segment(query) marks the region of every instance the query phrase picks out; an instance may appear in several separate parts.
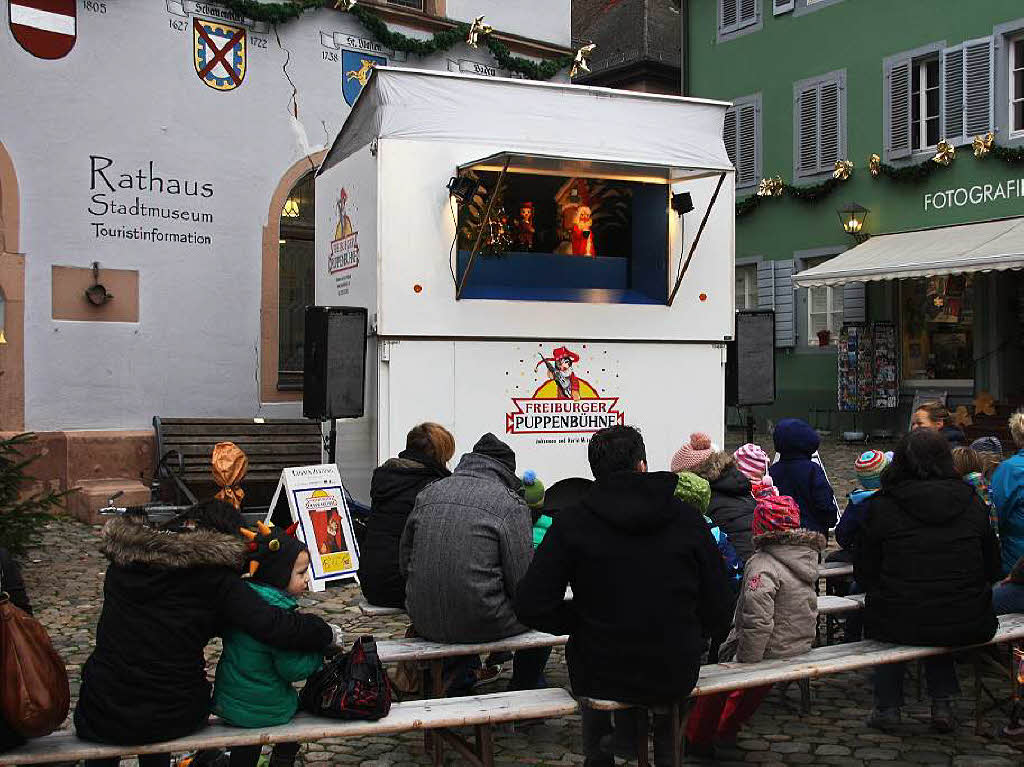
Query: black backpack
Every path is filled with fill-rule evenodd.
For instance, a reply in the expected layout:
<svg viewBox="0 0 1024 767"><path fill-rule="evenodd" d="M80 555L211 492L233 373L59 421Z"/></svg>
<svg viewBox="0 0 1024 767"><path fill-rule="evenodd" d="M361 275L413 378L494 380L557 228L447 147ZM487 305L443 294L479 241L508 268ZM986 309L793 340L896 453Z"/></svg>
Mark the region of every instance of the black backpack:
<svg viewBox="0 0 1024 767"><path fill-rule="evenodd" d="M392 691L390 681L377 654L376 644L373 636L362 636L356 640L350 652L338 654L328 661L307 680L300 697L300 705L306 711L314 715L338 719L376 720L387 716L392 702Z"/></svg>

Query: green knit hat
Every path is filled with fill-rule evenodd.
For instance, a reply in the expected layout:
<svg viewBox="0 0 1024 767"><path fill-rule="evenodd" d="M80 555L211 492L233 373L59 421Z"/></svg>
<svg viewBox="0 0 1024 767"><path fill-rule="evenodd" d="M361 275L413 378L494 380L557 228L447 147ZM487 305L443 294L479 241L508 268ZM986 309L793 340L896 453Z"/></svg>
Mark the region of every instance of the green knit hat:
<svg viewBox="0 0 1024 767"><path fill-rule="evenodd" d="M537 477L533 470L525 471L522 479L524 488L523 496L528 506L532 509L539 509L543 506L545 497L545 486Z"/></svg>
<svg viewBox="0 0 1024 767"><path fill-rule="evenodd" d="M691 472L678 472L678 479L675 491L675 496L695 508L702 514L706 513L710 503L711 491L709 482L701 477Z"/></svg>

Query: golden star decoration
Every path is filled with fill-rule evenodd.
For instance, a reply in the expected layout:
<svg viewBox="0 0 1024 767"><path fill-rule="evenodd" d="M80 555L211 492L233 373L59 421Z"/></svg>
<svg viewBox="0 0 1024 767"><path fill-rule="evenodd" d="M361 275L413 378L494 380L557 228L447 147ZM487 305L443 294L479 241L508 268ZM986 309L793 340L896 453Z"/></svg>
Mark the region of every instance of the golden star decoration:
<svg viewBox="0 0 1024 767"><path fill-rule="evenodd" d="M490 25L484 24L483 19L486 18L482 15L475 18L470 28L466 42L472 47L477 48L478 44L479 36L492 34L493 29Z"/></svg>
<svg viewBox="0 0 1024 767"><path fill-rule="evenodd" d="M570 78L575 78L579 71L590 72L589 62L589 58L595 48L597 47L595 43L591 43L581 47L576 52L570 73Z"/></svg>
<svg viewBox="0 0 1024 767"><path fill-rule="evenodd" d="M757 195L763 197L777 197L783 195L784 182L781 176L777 176L761 179L758 186Z"/></svg>
<svg viewBox="0 0 1024 767"><path fill-rule="evenodd" d="M942 165L947 166L955 159L956 151L955 147L946 140L941 140L936 147L936 154L933 158L933 161Z"/></svg>
<svg viewBox="0 0 1024 767"><path fill-rule="evenodd" d="M869 171L873 177L877 177L880 173L881 159L877 153L872 153L869 158Z"/></svg>
<svg viewBox="0 0 1024 767"><path fill-rule="evenodd" d="M972 145L975 158L983 158L988 155L991 150L994 140L994 134L989 132L983 136L979 135L974 137Z"/></svg>
<svg viewBox="0 0 1024 767"><path fill-rule="evenodd" d="M951 419L954 425L963 427L972 425L973 421L965 405L960 405L951 415Z"/></svg>
<svg viewBox="0 0 1024 767"><path fill-rule="evenodd" d="M995 400L993 396L987 392L982 392L975 397L974 404L975 415L996 415Z"/></svg>
<svg viewBox="0 0 1024 767"><path fill-rule="evenodd" d="M847 160L837 160L834 167L833 178L840 181L845 181L849 179L854 168L854 162Z"/></svg>

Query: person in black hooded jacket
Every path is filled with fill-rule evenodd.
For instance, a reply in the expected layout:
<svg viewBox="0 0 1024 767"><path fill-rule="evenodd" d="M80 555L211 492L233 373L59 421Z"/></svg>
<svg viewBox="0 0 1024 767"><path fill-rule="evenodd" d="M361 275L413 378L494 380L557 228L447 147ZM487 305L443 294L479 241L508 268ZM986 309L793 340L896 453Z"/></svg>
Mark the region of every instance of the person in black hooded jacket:
<svg viewBox="0 0 1024 767"><path fill-rule="evenodd" d="M536 629L570 636L566 652L573 694L647 705L686 700L696 681L706 636L720 632L730 621L731 592L721 555L701 513L674 496L678 477L670 472L648 473L643 439L633 427L615 426L596 432L589 445L589 459L596 481L579 505L563 510L554 520L516 592L513 607L521 623ZM616 713L614 735L608 713L583 709L585 766L602 767L614 764L614 754L635 758L636 709ZM655 753L657 765L672 763L669 717L655 717ZM564 600L565 586L572 586L573 600Z"/></svg>
<svg viewBox="0 0 1024 767"><path fill-rule="evenodd" d="M149 744L185 736L206 726L211 709L211 686L206 673L204 651L210 639L233 627L279 649L318 652L341 640L341 630L318 617L272 607L240 578L248 547L238 532L243 518L232 505L210 500L188 513L196 528L175 532L148 527L135 517L116 517L103 528L102 550L110 562L105 575L103 606L97 628L95 647L82 669L82 685L74 716L75 731L82 740L121 745ZM169 764L168 753L139 757L142 767ZM117 759L87 761L86 766L116 765Z"/></svg>
<svg viewBox="0 0 1024 767"><path fill-rule="evenodd" d="M751 527L756 502L752 496L750 480L740 472L733 457L725 451L716 451L692 471L708 481L711 489L711 499L706 514L728 537L741 561L745 563L754 552Z"/></svg>
<svg viewBox="0 0 1024 767"><path fill-rule="evenodd" d="M860 543L854 550L855 581L867 591L864 617L866 637L908 645L956 646L987 642L994 634L998 624L992 606L992 583L1000 578L1000 558L997 540L988 519L987 510L972 486L960 479L954 469L949 444L941 432L918 428L903 438L895 450L892 464L882 473L882 489L868 500ZM944 655L925 660L925 670L932 703L932 726L946 733L954 727L950 698L959 692L952 656ZM902 703L903 663L875 667L875 710L867 723L882 730L899 723Z"/></svg>
<svg viewBox="0 0 1024 767"><path fill-rule="evenodd" d="M405 525L419 492L432 482L452 475L446 466L455 453L454 436L439 424L427 422L414 427L407 435L406 449L375 470L371 482L371 511L367 521L367 533L360 552L359 580L364 597L372 605L403 608L405 604L406 579L399 569L399 547Z"/></svg>

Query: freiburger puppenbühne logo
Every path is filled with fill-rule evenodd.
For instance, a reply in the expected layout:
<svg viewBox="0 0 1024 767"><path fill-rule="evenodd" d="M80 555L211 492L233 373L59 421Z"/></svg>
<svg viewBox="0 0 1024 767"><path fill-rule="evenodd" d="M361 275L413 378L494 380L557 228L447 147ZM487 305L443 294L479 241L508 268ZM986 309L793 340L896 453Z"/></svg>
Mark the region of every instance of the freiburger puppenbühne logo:
<svg viewBox="0 0 1024 767"><path fill-rule="evenodd" d="M616 409L619 397L601 397L596 388L573 372L573 366L580 361L580 356L566 347L554 348L550 358L540 354L535 370L543 366L547 377L530 398L512 398L516 410L506 414L506 433L515 434L592 433L604 428L624 423L624 413Z"/></svg>
<svg viewBox="0 0 1024 767"><path fill-rule="evenodd" d="M331 250L328 260L328 269L331 274L356 268L359 264L359 249L357 239L357 233L346 210L348 196L346 189L341 188L337 202L338 222L335 228L334 237L331 242Z"/></svg>

